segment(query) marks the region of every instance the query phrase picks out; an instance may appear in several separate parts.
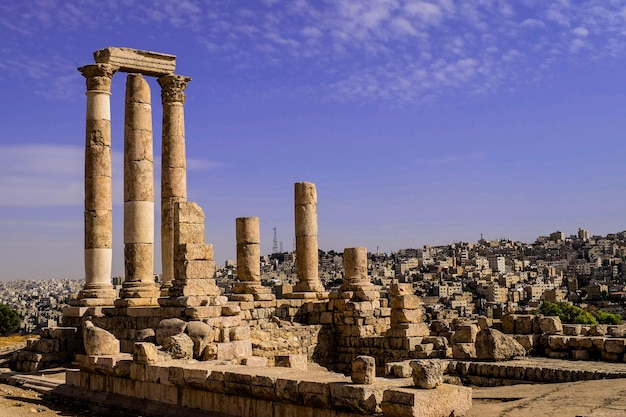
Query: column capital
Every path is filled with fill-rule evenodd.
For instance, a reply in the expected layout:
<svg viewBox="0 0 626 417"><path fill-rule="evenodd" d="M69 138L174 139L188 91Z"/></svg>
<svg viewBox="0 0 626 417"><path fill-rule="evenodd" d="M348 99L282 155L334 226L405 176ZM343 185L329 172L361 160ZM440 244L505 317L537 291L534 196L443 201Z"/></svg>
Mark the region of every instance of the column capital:
<svg viewBox="0 0 626 417"><path fill-rule="evenodd" d="M118 69L118 67L107 64L91 64L78 68L78 70L86 79L87 90L98 90L110 92L112 78L114 74Z"/></svg>
<svg viewBox="0 0 626 417"><path fill-rule="evenodd" d="M188 83L193 78L179 75L165 75L158 78L157 80L162 89L161 95L163 105L170 103L179 103L184 104L186 96L184 92Z"/></svg>

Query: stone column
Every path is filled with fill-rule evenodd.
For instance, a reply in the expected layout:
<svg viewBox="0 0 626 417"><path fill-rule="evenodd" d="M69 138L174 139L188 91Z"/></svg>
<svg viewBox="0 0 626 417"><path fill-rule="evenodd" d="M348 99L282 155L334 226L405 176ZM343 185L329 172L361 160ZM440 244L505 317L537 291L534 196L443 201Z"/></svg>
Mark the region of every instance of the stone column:
<svg viewBox="0 0 626 417"><path fill-rule="evenodd" d="M318 230L317 215L317 197L315 184L306 182L295 183L295 224L296 246L296 267L298 279L298 283L294 286L294 293L324 293L324 288L319 278L318 265L318 247L317 234Z"/></svg>
<svg viewBox="0 0 626 417"><path fill-rule="evenodd" d="M234 300L241 301L246 300L246 295L248 301L255 300L267 300L274 299L270 289L262 286L260 276L260 223L258 217L243 217L236 219L237 267L237 274L240 282L233 287L232 292L239 295L230 298Z"/></svg>
<svg viewBox="0 0 626 417"><path fill-rule="evenodd" d="M78 69L86 79L87 91L85 169L85 184L84 239L85 285L74 305L85 306L112 305L116 294L111 282L112 248L112 183L110 93L112 76L118 68L105 64L86 65Z"/></svg>
<svg viewBox="0 0 626 417"><path fill-rule="evenodd" d="M161 93L163 110L162 125L162 152L161 175L161 218L162 276L161 295L166 297L174 279L174 227L173 214L175 202L182 202L187 201L184 108L186 87L191 78L178 75L165 75L158 78L158 82L162 89Z"/></svg>
<svg viewBox="0 0 626 417"><path fill-rule="evenodd" d="M116 300L116 305L121 307L145 305L157 305L160 292L154 281L154 178L152 125L150 89L148 84L141 74L129 74L127 78L124 139L124 238L125 280L120 295L121 299Z"/></svg>
<svg viewBox="0 0 626 417"><path fill-rule="evenodd" d="M339 291L343 293L342 298L349 298L354 300L367 301L371 301L379 298L379 291L371 282L368 276L367 263L367 249L364 247L356 247L354 248L345 248L343 253L344 265L344 279Z"/></svg>

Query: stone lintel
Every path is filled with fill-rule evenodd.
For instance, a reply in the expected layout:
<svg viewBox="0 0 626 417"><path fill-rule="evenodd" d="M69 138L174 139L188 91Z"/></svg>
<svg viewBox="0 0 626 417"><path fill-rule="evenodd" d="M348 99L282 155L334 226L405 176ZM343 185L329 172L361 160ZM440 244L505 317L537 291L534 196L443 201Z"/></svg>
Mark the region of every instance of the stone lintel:
<svg viewBox="0 0 626 417"><path fill-rule="evenodd" d="M166 54L128 48L122 48L110 47L94 52L94 58L97 64L108 64L118 68L118 71L132 73L140 73L144 75L157 77L174 73L176 64L176 55Z"/></svg>

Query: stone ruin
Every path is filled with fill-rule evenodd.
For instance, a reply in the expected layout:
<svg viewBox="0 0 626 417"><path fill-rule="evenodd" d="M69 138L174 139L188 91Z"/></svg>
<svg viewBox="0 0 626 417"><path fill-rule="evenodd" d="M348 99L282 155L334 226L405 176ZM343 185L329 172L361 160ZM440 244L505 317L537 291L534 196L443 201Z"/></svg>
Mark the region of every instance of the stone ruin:
<svg viewBox="0 0 626 417"><path fill-rule="evenodd" d="M204 214L200 206L187 200L184 113L185 91L192 78L175 74L175 56L123 48L107 48L94 53L95 63L78 69L86 79L87 94L85 166L85 286L63 313L63 327L44 329L41 339L33 339L15 358L18 371L34 371L56 363L73 363L58 394L101 406L124 403L125 409L140 409L144 415L199 411L228 416L266 416L309 415L335 417L364 416L463 416L471 406L471 388L443 383L445 373L467 374L469 368L459 360L472 358L504 360L527 352L514 338L490 327L488 320L424 323L422 305L410 284L393 284L387 293L372 284L367 274L367 250L363 246L344 249L344 281L339 289L328 293L318 277L317 192L313 183L299 182L294 186L297 283L292 292L276 297L260 280L259 217L236 218L237 282L225 295L216 284L212 244L205 243ZM127 72L124 131L124 250L125 280L118 293L111 284L112 238L112 191L110 94L113 75L119 72ZM162 135L161 198L162 285L158 287L153 278L154 246L154 180L151 93L144 76L157 77L163 106Z"/></svg>

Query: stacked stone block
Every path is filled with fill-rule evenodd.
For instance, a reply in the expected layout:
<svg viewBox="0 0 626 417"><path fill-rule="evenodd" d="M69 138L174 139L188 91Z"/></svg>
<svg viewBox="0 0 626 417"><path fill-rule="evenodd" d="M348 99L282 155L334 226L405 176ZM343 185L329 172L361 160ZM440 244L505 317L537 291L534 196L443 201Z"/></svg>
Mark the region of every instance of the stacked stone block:
<svg viewBox="0 0 626 417"><path fill-rule="evenodd" d="M214 278L215 268L212 245L204 243L204 214L200 206L191 202L177 202L174 206L174 270L175 278L169 292L169 298L160 298L159 303L163 306L184 306L188 307L209 306L215 303L215 297L220 295L220 291L215 282Z"/></svg>
<svg viewBox="0 0 626 417"><path fill-rule="evenodd" d="M82 340L76 328L70 327L52 327L43 329L40 338L36 338L28 339L26 348L14 353L13 360L16 365L16 370L22 372L33 372L41 369L45 369L70 363L74 358L74 354L82 351Z"/></svg>

